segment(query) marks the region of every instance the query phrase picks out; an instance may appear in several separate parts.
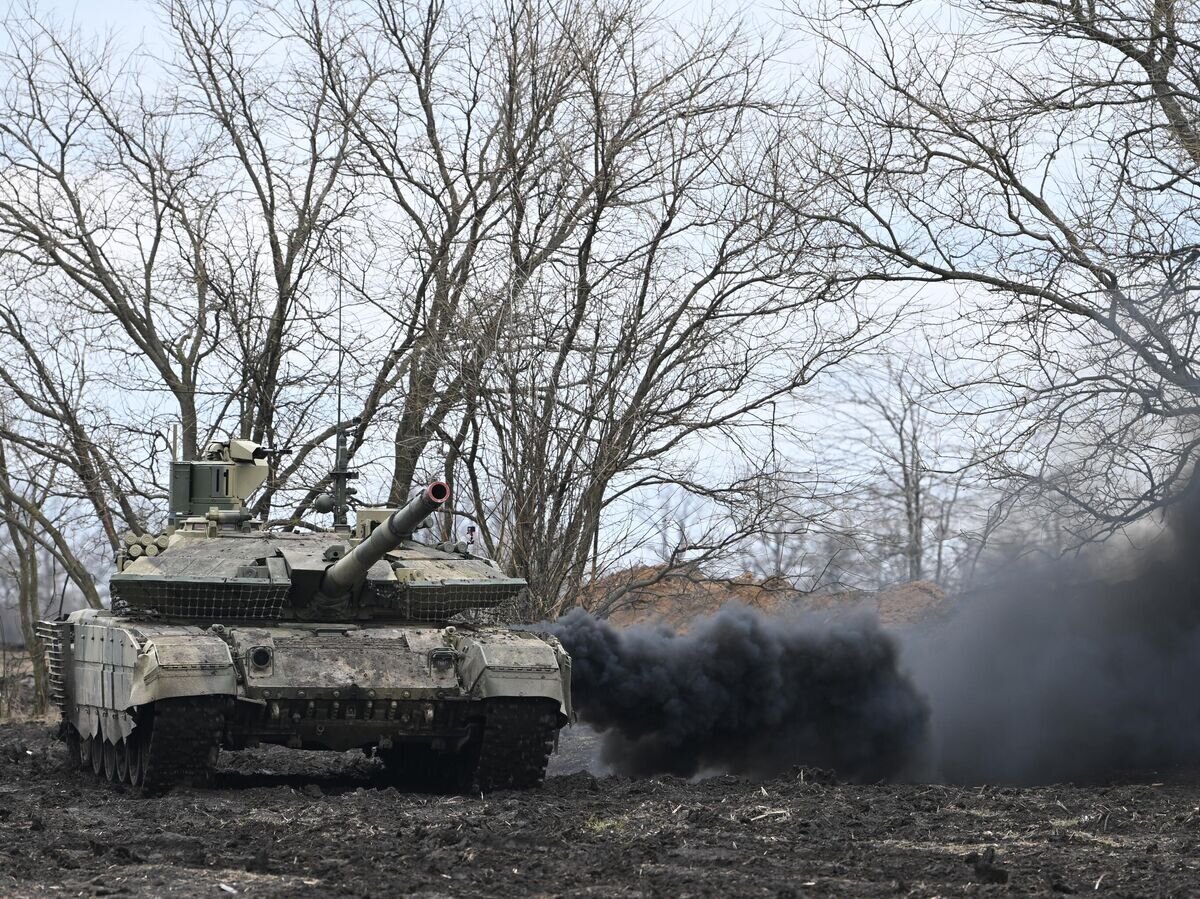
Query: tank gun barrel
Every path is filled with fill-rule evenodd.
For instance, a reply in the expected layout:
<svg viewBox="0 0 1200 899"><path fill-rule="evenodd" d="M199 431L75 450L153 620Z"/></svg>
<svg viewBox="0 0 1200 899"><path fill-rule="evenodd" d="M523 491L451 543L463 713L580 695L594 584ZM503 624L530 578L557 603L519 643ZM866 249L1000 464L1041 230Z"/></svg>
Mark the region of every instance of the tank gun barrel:
<svg viewBox="0 0 1200 899"><path fill-rule="evenodd" d="M388 552L398 547L404 539L412 534L426 517L441 507L450 497L449 487L443 481L436 481L425 488L421 493L379 525L352 550L326 570L322 578L320 592L326 597L341 597L348 593L365 578L368 570Z"/></svg>

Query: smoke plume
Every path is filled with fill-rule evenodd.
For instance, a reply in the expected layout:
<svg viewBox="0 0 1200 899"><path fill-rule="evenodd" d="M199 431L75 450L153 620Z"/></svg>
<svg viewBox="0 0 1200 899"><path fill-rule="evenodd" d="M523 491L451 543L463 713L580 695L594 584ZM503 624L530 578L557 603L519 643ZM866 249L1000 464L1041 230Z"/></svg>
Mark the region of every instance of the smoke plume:
<svg viewBox="0 0 1200 899"><path fill-rule="evenodd" d="M833 768L844 778L872 780L901 775L925 745L926 708L910 681L899 672L897 644L875 624L864 619L828 624L797 617L767 617L743 606L727 606L680 636L662 627L640 626L619 630L576 609L552 626L572 657L574 702L582 720L604 732L603 760L622 773L637 775L663 772L686 776L713 771L767 775L797 764Z"/></svg>
<svg viewBox="0 0 1200 899"><path fill-rule="evenodd" d="M1047 565L1018 576L997 576L989 587L962 599L959 609L948 621L905 634L903 659L931 708L928 776L959 783L995 782L1021 784L1108 779L1197 761L1200 754L1200 504L1193 496L1176 509L1169 529L1140 550L1114 544L1101 548L1099 559Z"/></svg>
<svg viewBox="0 0 1200 899"><path fill-rule="evenodd" d="M1140 549L1111 543L1089 558L994 576L987 587L957 599L952 615L890 635L862 618L768 617L741 606L728 606L682 635L648 625L618 630L577 610L552 626L573 657L575 703L582 719L604 733L603 761L627 774L728 772L769 775L796 764L830 767L848 779L904 778L960 783L1024 784L1110 780L1200 760L1200 493L1198 489L1175 510L1169 528Z"/></svg>

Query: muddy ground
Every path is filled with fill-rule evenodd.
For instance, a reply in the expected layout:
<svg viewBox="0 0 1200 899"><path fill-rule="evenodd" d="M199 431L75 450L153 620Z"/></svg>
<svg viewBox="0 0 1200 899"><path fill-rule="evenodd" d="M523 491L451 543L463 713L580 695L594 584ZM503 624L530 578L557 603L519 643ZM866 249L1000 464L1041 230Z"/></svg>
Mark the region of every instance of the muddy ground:
<svg viewBox="0 0 1200 899"><path fill-rule="evenodd" d="M370 759L269 749L226 756L212 790L179 789L163 799L142 799L63 770L63 751L45 724L0 725L0 896L292 896L492 896L887 895L1036 894L1183 895L1200 893L1200 780L1184 776L1109 786L1023 789L831 784L807 771L758 783L723 776L694 783L668 777L635 781L580 772L554 775L539 792L471 797L408 796L385 786ZM568 739L555 770L579 766L588 748Z"/></svg>

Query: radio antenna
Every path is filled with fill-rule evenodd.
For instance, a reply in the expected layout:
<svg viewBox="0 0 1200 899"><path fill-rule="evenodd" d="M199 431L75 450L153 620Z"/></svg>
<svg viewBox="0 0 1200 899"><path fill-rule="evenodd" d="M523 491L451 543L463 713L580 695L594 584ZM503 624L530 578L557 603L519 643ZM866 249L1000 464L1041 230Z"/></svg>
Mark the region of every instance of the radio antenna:
<svg viewBox="0 0 1200 899"><path fill-rule="evenodd" d="M350 480L356 478L359 474L348 469L349 464L346 428L343 419L343 405L342 401L344 348L343 327L343 296L342 281L344 273L344 244L339 233L337 282L336 287L338 356L336 382L337 412L337 436L335 466L331 476L333 483L333 510L335 531L348 531L349 498L355 491L347 485Z"/></svg>
<svg viewBox="0 0 1200 899"><path fill-rule="evenodd" d="M339 257L336 289L337 309L337 336L338 346L336 395L337 399L337 421L340 430L343 415L342 404L344 346L343 331L343 280L345 263L344 250L344 243L339 232L339 244L338 253Z"/></svg>

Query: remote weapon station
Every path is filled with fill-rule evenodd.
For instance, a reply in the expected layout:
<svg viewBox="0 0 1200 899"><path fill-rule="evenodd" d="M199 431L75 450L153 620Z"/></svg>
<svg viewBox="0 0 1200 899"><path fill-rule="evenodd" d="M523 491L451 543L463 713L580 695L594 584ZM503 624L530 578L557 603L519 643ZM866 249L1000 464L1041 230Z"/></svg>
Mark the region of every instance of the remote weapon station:
<svg viewBox="0 0 1200 899"><path fill-rule="evenodd" d="M332 531L269 531L246 510L245 501L268 475L267 451L247 439L210 444L201 460L172 463L169 527L164 535L127 538L110 585L112 610L82 610L39 626L71 763L150 793L207 777L220 751L271 742L301 749L361 750L378 756L398 783L411 788L447 791L534 787L541 783L558 730L570 716L570 659L554 636L470 623L526 587L462 543L422 544L412 537L450 498L446 483L433 482L401 509L360 508L353 529L347 522L349 482L345 433L340 431L332 496L321 497L315 508L335 514Z"/></svg>

